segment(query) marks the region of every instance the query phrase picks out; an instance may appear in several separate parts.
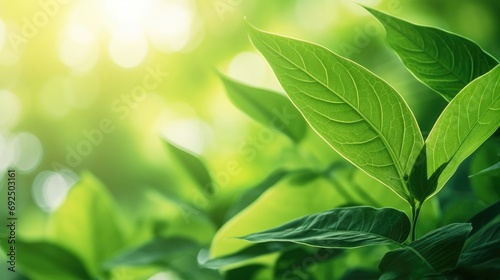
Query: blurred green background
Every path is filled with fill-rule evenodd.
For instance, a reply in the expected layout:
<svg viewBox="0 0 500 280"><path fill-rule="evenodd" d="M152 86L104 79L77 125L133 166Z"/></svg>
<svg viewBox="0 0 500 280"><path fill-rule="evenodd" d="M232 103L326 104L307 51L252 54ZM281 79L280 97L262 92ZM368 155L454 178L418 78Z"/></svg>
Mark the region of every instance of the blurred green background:
<svg viewBox="0 0 500 280"><path fill-rule="evenodd" d="M244 19L261 29L317 43L357 62L384 78L402 94L414 112L425 136L446 103L436 94L415 79L386 45L382 26L356 3L367 5L419 24L436 26L465 36L475 41L494 56L500 58L500 3L496 0L469 1L463 0L297 0L291 1L233 0L73 0L8 1L2 0L0 4L0 170L1 218L6 217L5 199L7 168L17 169L17 193L18 237L27 240L51 239L50 217L64 202L69 191L81 176L99 181L113 199L120 214L132 225L144 218L164 219L168 225L164 235L189 235L208 246L216 231L224 223L227 210L243 191L256 184L279 166L295 168L304 164L299 158L310 158L306 165L326 164L339 157L309 131L309 149L298 149L285 137L276 133L262 141L263 127L235 108L229 100L215 70L250 85L282 91L269 66L248 41ZM216 195L206 198L164 146L164 138L201 156L207 164L218 187ZM451 182L455 186L444 190L441 199L441 210L451 196L462 198L477 210L484 204L470 199L466 166ZM182 202L206 214L208 220L184 223ZM146 242L151 236L131 233L122 249ZM163 204L159 209L152 206L159 197L176 198L170 209ZM266 222L255 219L253 224L244 222L246 227L255 231L266 227ZM282 222L301 213L273 214ZM237 163L237 177L228 173L228 164ZM273 199L274 207L293 207L289 203ZM234 251L233 245L220 245L219 252ZM302 212L320 211L321 205ZM0 235L7 236L7 228L1 227ZM94 217L104 226L110 221ZM3 260L0 275L7 271ZM160 270L153 270L143 275L153 275ZM295 195L307 196L307 191Z"/></svg>

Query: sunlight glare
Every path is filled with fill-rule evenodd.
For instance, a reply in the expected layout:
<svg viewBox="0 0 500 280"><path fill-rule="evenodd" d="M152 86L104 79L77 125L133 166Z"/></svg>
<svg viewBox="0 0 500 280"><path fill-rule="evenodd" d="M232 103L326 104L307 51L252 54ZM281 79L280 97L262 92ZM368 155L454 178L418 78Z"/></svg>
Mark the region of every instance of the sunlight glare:
<svg viewBox="0 0 500 280"><path fill-rule="evenodd" d="M146 38L144 34L141 30L137 29L122 29L113 33L110 40L109 45L109 52L112 59L115 63L122 67L127 68L132 68L137 66L143 61L147 54L148 50L148 43Z"/></svg>

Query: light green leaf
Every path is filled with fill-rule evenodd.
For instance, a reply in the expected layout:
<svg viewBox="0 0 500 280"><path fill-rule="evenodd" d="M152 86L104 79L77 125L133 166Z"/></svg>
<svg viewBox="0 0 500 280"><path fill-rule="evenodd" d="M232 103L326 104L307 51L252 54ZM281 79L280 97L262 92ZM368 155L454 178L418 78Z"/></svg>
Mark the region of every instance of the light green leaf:
<svg viewBox="0 0 500 280"><path fill-rule="evenodd" d="M382 23L387 32L387 39L390 46L398 55L406 67L422 82L440 94L448 101L473 80L491 70L498 64L497 60L483 50L475 43L468 39L437 28L416 25L370 8L364 7Z"/></svg>
<svg viewBox="0 0 500 280"><path fill-rule="evenodd" d="M231 254L212 259L205 261L200 261L200 265L207 268L214 269L219 269L219 268L237 263L271 253L289 250L298 246L299 245L293 244L287 244L280 242L273 242L269 243L262 243L253 245Z"/></svg>
<svg viewBox="0 0 500 280"><path fill-rule="evenodd" d="M269 62L281 84L294 104L301 112L314 130L337 152L358 167L387 186L408 202L412 197L404 183L405 174L409 174L416 158L423 144L423 140L414 116L400 95L384 81L358 64L337 55L318 45L266 33L250 27L250 36L254 44Z"/></svg>
<svg viewBox="0 0 500 280"><path fill-rule="evenodd" d="M127 242L125 234L124 221L106 188L94 177L90 174L84 173L81 177L80 181L75 184L69 192L65 202L53 214L50 221L49 228L51 240L69 249L79 256L93 274L98 274L101 262L107 259L123 248Z"/></svg>
<svg viewBox="0 0 500 280"><path fill-rule="evenodd" d="M296 143L300 142L304 137L308 126L301 115L286 96L279 93L263 89L248 86L233 80L221 74L219 75L224 84L229 98L235 106L255 120L265 126L283 133Z"/></svg>
<svg viewBox="0 0 500 280"><path fill-rule="evenodd" d="M65 279L69 280L73 279L77 280L84 279L94 279L80 259L75 255L66 249L58 245L42 241L36 242L27 242L19 239L16 241L17 259L17 263L21 269L22 272L34 280L42 280Z"/></svg>
<svg viewBox="0 0 500 280"><path fill-rule="evenodd" d="M427 177L429 178L437 173L437 184L428 184L432 187L422 191L427 198L438 192L456 171L462 161L466 159L472 153L498 129L500 125L500 65L493 69L493 70L469 84L452 100L442 113L431 131L426 141L427 167Z"/></svg>
<svg viewBox="0 0 500 280"><path fill-rule="evenodd" d="M197 252L201 247L200 245L188 239L177 237L170 237L166 238L158 238L136 248L129 250L118 255L104 264L104 269L110 269L119 266L134 266L149 265L161 262L165 262L179 257L189 253Z"/></svg>
<svg viewBox="0 0 500 280"><path fill-rule="evenodd" d="M241 237L244 239L253 242L273 242L277 241L298 243L316 247L329 248L352 248L365 246L389 244L399 245L407 239L410 229L410 223L408 218L404 212L390 208L384 208L380 209L364 206L354 207L339 208L306 216L292 221L275 228Z"/></svg>
<svg viewBox="0 0 500 280"><path fill-rule="evenodd" d="M190 152L182 148L168 140L164 139L165 143L169 150L172 155L197 184L200 189L212 195L214 191L212 183L212 179L208 170L203 161L199 158Z"/></svg>
<svg viewBox="0 0 500 280"><path fill-rule="evenodd" d="M379 265L379 269L382 274L380 278L384 280L395 279L422 279L426 276L430 276L437 275L455 268L466 239L472 229L471 225L466 223L459 224L451 224L428 233L421 238L409 244L409 246L391 251L386 254Z"/></svg>

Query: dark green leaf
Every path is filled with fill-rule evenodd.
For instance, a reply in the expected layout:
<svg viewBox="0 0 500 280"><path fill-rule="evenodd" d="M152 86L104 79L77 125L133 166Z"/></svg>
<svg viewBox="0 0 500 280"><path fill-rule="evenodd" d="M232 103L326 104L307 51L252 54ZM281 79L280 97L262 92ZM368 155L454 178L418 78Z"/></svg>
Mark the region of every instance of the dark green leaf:
<svg viewBox="0 0 500 280"><path fill-rule="evenodd" d="M469 176L469 178L477 176L496 176L500 175L500 162L498 162L492 166L489 167L474 174Z"/></svg>
<svg viewBox="0 0 500 280"><path fill-rule="evenodd" d="M425 276L439 275L456 267L456 265L466 239L472 229L471 225L466 223L459 224L451 224L433 231L427 234L421 238L409 244L409 246L391 251L386 254L379 265L379 269L382 274L381 279L421 279Z"/></svg>
<svg viewBox="0 0 500 280"><path fill-rule="evenodd" d="M361 280L359 279L368 280L375 280L379 279L380 274L376 271L369 270L363 269L355 269L349 271L342 276L341 280Z"/></svg>
<svg viewBox="0 0 500 280"><path fill-rule="evenodd" d="M258 264L256 265L250 265L238 268L232 269L226 272L224 279L227 280L250 280L254 279L255 275L259 273L261 270L265 268L265 266L263 265Z"/></svg>
<svg viewBox="0 0 500 280"><path fill-rule="evenodd" d="M168 148L171 153L184 169L192 178L198 185L202 190L212 195L214 191L210 174L202 160L190 152L165 139L165 142Z"/></svg>
<svg viewBox="0 0 500 280"><path fill-rule="evenodd" d="M276 252L288 250L297 247L297 245L278 242L268 243L256 244L243 249L235 253L228 255L223 256L200 263L203 267L214 269L218 269L225 266L240 262L264 255Z"/></svg>
<svg viewBox="0 0 500 280"><path fill-rule="evenodd" d="M437 180L437 184L429 185L432 187L421 191L429 197L438 192L456 171L460 164L497 130L500 125L500 94L498 94L500 87L500 66L499 66L466 86L449 104L442 113L431 131L426 141L427 161L427 175L429 179L434 173L441 173Z"/></svg>
<svg viewBox="0 0 500 280"><path fill-rule="evenodd" d="M103 268L110 269L119 266L133 266L148 265L160 262L164 262L184 255L188 253L193 253L198 251L201 247L200 245L188 239L176 237L165 237L156 239L137 248L121 253L105 263Z"/></svg>
<svg viewBox="0 0 500 280"><path fill-rule="evenodd" d="M496 218L500 216L500 201L494 203L472 217L468 222L472 225L473 229L470 234L471 236L477 232L481 229L486 225Z"/></svg>
<svg viewBox="0 0 500 280"><path fill-rule="evenodd" d="M475 153L470 163L469 174L474 174L491 166L500 160L500 139L496 139L491 136ZM498 177L492 176L475 176L470 178L470 181L472 189L478 198L486 204L491 204L500 200L500 187Z"/></svg>
<svg viewBox="0 0 500 280"><path fill-rule="evenodd" d="M493 259L500 259L500 216L498 216L491 222L485 226L467 240L464 250L460 257L459 266L462 268L472 267L486 262Z"/></svg>
<svg viewBox="0 0 500 280"><path fill-rule="evenodd" d="M17 258L17 262L22 272L29 276L30 279L39 280L65 279L69 280L73 279L77 280L82 279L94 279L80 259L75 255L66 249L58 245L45 242L28 242L18 239L16 242Z"/></svg>
<svg viewBox="0 0 500 280"><path fill-rule="evenodd" d="M370 8L364 7L382 23L386 30L388 42L391 47L398 55L406 67L422 82L440 94L449 101L470 82L494 68L498 63L494 58L484 51L474 42L463 37L435 28L416 25Z"/></svg>
<svg viewBox="0 0 500 280"><path fill-rule="evenodd" d="M390 208L384 208L380 209L364 206L354 207L340 208L306 216L292 221L278 227L258 233L248 235L242 238L249 241L256 242L271 242L275 241L286 242L292 242L311 246L327 248L351 248L374 245L391 244L400 245L408 236L410 229L410 223L408 218L404 212Z"/></svg>
<svg viewBox="0 0 500 280"><path fill-rule="evenodd" d="M281 84L292 101L301 112L314 130L334 149L352 163L391 189L408 202L411 196L404 182L405 174L409 174L414 163L423 145L423 140L417 123L410 109L400 95L384 81L358 64L337 55L318 45L266 33L250 27L249 32L253 43L269 62Z"/></svg>
<svg viewBox="0 0 500 280"><path fill-rule="evenodd" d="M220 74L221 80L223 81L230 99L235 106L255 120L265 126L283 133L296 143L300 142L306 134L307 124L301 115L286 96L276 92L252 87L240 83Z"/></svg>
<svg viewBox="0 0 500 280"><path fill-rule="evenodd" d="M294 275L302 279L308 279L312 280L316 278L313 273L315 269L311 267L330 260L342 254L343 250L327 248L319 248L315 250L310 250L313 248L301 246L282 253L276 262L274 268L274 279L294 279Z"/></svg>

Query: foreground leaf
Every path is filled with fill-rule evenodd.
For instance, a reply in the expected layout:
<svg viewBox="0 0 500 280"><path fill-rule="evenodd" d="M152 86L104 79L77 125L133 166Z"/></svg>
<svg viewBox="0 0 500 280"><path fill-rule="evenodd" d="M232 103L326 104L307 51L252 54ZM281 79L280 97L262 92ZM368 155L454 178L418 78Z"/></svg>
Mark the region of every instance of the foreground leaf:
<svg viewBox="0 0 500 280"><path fill-rule="evenodd" d="M205 261L200 263L203 267L214 269L218 269L222 267L237 263L257 257L268 254L276 252L284 251L292 249L298 246L294 244L289 244L278 242L274 242L272 243L266 243L256 244L246 248L234 253Z"/></svg>
<svg viewBox="0 0 500 280"><path fill-rule="evenodd" d="M426 141L427 151L427 177L431 176L441 169L442 171L434 188L430 188L424 191L427 197L428 197L438 192L451 177L455 172L463 160L464 160L471 154L499 128L500 124L500 65L488 73L469 84L452 100L442 113L432 129Z"/></svg>
<svg viewBox="0 0 500 280"><path fill-rule="evenodd" d="M18 252L17 261L18 265L21 267L21 271L30 277L30 279L39 280L65 279L69 280L73 279L77 280L82 279L94 279L80 259L68 250L55 244L44 242L26 242L18 239L16 242L16 248Z"/></svg>
<svg viewBox="0 0 500 280"><path fill-rule="evenodd" d="M178 237L162 237L154 240L137 248L127 251L116 256L104 264L105 269L110 269L119 266L133 266L150 265L159 262L165 262L167 261L189 253L197 252L201 247L200 245L190 240Z"/></svg>
<svg viewBox="0 0 500 280"><path fill-rule="evenodd" d="M123 217L118 210L111 196L108 192L105 186L90 174L84 173L81 177L80 181L75 184L69 192L65 202L53 214L50 221L49 228L51 239L72 251L79 256L89 269L91 273L96 274L100 271L100 264L112 256L124 247L127 242L125 234Z"/></svg>
<svg viewBox="0 0 500 280"><path fill-rule="evenodd" d="M435 28L416 25L370 8L364 7L382 23L387 32L387 39L390 46L398 55L406 67L422 82L440 94L449 101L470 82L494 68L499 62L479 47L476 43L466 38Z"/></svg>
<svg viewBox="0 0 500 280"><path fill-rule="evenodd" d="M272 91L251 87L235 81L221 74L219 75L224 84L230 99L235 106L261 124L274 130L280 131L289 137L293 141L297 143L303 139L306 133L307 124L301 115L286 96Z"/></svg>
<svg viewBox="0 0 500 280"><path fill-rule="evenodd" d="M165 140L166 145L171 153L184 169L192 178L202 190L207 192L211 194L214 192L212 183L212 179L208 170L202 160L193 154L171 142L167 140Z"/></svg>
<svg viewBox="0 0 500 280"><path fill-rule="evenodd" d="M409 244L409 246L391 251L386 254L379 265L379 269L382 274L381 279L387 280L392 279L421 279L427 276L438 275L454 268L455 268L467 236L472 229L471 225L466 223L459 224L451 224L433 231L427 234L421 238Z"/></svg>
<svg viewBox="0 0 500 280"><path fill-rule="evenodd" d="M298 243L316 247L329 248L351 248L374 245L393 244L398 245L407 239L410 229L410 223L408 218L405 213L395 209L389 208L378 209L365 206L353 207L339 208L315 214L310 215L297 219L275 228L261 232L248 235L242 238L249 241L256 242L270 242L277 241Z"/></svg>
<svg viewBox="0 0 500 280"><path fill-rule="evenodd" d="M249 32L253 43L269 62L281 84L294 104L301 112L314 130L335 150L355 165L390 188L405 200L410 201L410 194L404 183L405 174L409 174L413 164L423 144L423 140L414 116L400 95L383 80L356 63L339 56L324 48L314 44L266 33L251 27Z"/></svg>

